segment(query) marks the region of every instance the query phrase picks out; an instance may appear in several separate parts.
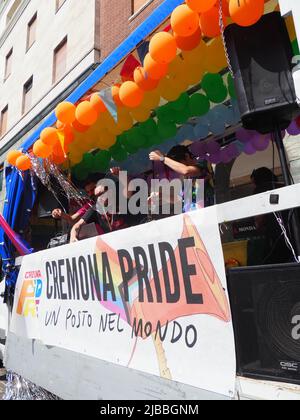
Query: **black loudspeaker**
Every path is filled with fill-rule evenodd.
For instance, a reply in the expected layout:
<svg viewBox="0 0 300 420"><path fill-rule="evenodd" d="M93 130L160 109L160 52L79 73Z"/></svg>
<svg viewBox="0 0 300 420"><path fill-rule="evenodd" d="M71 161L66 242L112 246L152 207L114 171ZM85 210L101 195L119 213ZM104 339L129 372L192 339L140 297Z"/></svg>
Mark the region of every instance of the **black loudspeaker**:
<svg viewBox="0 0 300 420"><path fill-rule="evenodd" d="M252 378L300 384L300 264L286 264L288 265L265 266L230 270L228 280L235 335L237 358L237 367L238 375Z"/></svg>
<svg viewBox="0 0 300 420"><path fill-rule="evenodd" d="M225 37L230 60L234 73L236 90L244 127L266 133L274 131L275 127L286 128L299 110L296 100L295 87L292 74L292 62L293 52L285 22L278 11L264 16L257 24L245 28L234 24L227 27L225 31Z"/></svg>

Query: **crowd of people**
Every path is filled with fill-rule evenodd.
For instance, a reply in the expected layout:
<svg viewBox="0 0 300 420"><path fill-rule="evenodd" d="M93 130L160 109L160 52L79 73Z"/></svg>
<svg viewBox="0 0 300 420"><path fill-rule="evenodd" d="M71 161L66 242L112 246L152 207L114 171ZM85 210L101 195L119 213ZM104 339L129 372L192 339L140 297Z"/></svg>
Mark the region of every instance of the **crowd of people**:
<svg viewBox="0 0 300 420"><path fill-rule="evenodd" d="M128 201L132 192L129 193L128 186L123 184L119 177L120 168L112 168L109 175L105 176L105 181L108 179L114 184L114 191L117 201L114 209L103 211L100 210L108 207L109 192L107 186L103 179L97 182L93 180L86 180L84 187L87 198L86 204L71 215L58 208L53 210L52 217L57 220L61 220L64 224L69 226L70 236L70 243L93 236L100 235L114 231L134 226L149 220L149 217L145 217L143 213L132 214L128 205L125 212L120 210L118 201L120 196ZM197 180L203 180L205 196L204 203L205 206L213 205L215 201L214 192L214 176L213 171L209 164L205 161L199 161L194 157L186 146L175 146L166 156L158 150L153 152L148 156L151 162L161 162L165 168L165 177L168 178L171 170L182 182L186 179ZM169 214L163 214L159 212L155 219L174 215L174 202L175 198L173 196ZM183 212L198 208L196 203L185 203L182 209ZM159 206L162 206L163 197L159 196L157 201ZM153 203L153 196L149 195L149 208Z"/></svg>

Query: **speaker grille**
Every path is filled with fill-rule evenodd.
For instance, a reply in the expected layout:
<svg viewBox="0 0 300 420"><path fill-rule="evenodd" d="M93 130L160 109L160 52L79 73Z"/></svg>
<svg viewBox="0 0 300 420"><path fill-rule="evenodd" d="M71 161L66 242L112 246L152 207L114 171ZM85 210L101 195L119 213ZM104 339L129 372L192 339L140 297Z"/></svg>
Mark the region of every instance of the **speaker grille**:
<svg viewBox="0 0 300 420"><path fill-rule="evenodd" d="M292 75L292 59L293 55L292 48L285 22L279 13L275 12L264 16L256 25L244 28L234 24L226 28L225 37L232 66L235 76L235 83L243 124L247 129L255 129L264 133L274 131L275 126L287 127L295 114L299 111L296 101L295 87Z"/></svg>
<svg viewBox="0 0 300 420"><path fill-rule="evenodd" d="M295 327L293 320L296 316L300 316L300 264L285 264L283 265L255 267L231 270L228 279L235 334L238 368L238 373L243 376L256 377L300 384L300 338L296 339L293 333Z"/></svg>

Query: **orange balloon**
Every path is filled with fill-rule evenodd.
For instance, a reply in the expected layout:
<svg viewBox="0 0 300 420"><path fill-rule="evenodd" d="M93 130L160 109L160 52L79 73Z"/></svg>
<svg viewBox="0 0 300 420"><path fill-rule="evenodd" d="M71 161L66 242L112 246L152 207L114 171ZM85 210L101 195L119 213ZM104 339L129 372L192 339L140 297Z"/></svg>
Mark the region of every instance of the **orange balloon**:
<svg viewBox="0 0 300 420"><path fill-rule="evenodd" d="M16 160L22 155L21 151L15 150L13 150L9 152L7 156L7 161L10 165L15 166L16 164Z"/></svg>
<svg viewBox="0 0 300 420"><path fill-rule="evenodd" d="M217 0L186 0L186 3L189 8L198 13L204 13L208 11L213 7L216 5Z"/></svg>
<svg viewBox="0 0 300 420"><path fill-rule="evenodd" d="M40 140L37 140L33 147L33 153L39 158L47 159L52 153L52 147L51 147L44 143Z"/></svg>
<svg viewBox="0 0 300 420"><path fill-rule="evenodd" d="M120 99L119 93L121 84L117 84L112 87L112 96L114 101L117 106L122 107L123 105L122 101Z"/></svg>
<svg viewBox="0 0 300 420"><path fill-rule="evenodd" d="M135 82L128 81L128 82L123 83L119 90L120 99L125 106L130 108L134 108L139 106L143 100L144 96L144 93Z"/></svg>
<svg viewBox="0 0 300 420"><path fill-rule="evenodd" d="M92 95L90 99L90 103L91 103L98 113L98 114L103 113L107 111L107 109L103 101L99 95L99 94L96 93Z"/></svg>
<svg viewBox="0 0 300 420"><path fill-rule="evenodd" d="M75 115L76 109L75 105L69 102L63 102L57 106L55 113L56 113L57 118L61 123L66 124L72 124L75 119Z"/></svg>
<svg viewBox="0 0 300 420"><path fill-rule="evenodd" d="M82 133L86 132L89 128L88 126L83 125L79 123L77 119L72 123L72 128L76 131L80 133Z"/></svg>
<svg viewBox="0 0 300 420"><path fill-rule="evenodd" d="M146 72L151 79L159 80L166 76L166 75L168 71L168 64L160 64L153 60L149 53L147 54L144 60L144 68Z"/></svg>
<svg viewBox="0 0 300 420"><path fill-rule="evenodd" d="M197 30L195 33L188 37L181 37L176 34L174 34L177 46L177 47L183 51L191 51L193 50L199 45L202 38L202 34L199 26Z"/></svg>
<svg viewBox="0 0 300 420"><path fill-rule="evenodd" d="M55 155L53 154L51 158L51 160L54 164L59 165L63 164L66 160L67 158L65 156L61 155Z"/></svg>
<svg viewBox="0 0 300 420"><path fill-rule="evenodd" d="M219 11L216 7L212 7L208 12L203 13L200 17L200 27L204 36L211 38L218 37L221 33L219 18ZM225 17L224 22L226 25L226 21L225 23L226 18Z"/></svg>
<svg viewBox="0 0 300 420"><path fill-rule="evenodd" d="M59 130L60 133L64 136L64 140L65 144L71 144L74 140L74 133L72 127L73 126L67 125L66 124L63 130Z"/></svg>
<svg viewBox="0 0 300 420"><path fill-rule="evenodd" d="M66 154L69 150L69 147L66 145L65 145L63 141L61 141L53 148L52 153L53 156L60 157L65 159L66 158Z"/></svg>
<svg viewBox="0 0 300 420"><path fill-rule="evenodd" d="M63 130L65 128L65 124L58 120L57 120L56 124L56 128L59 130Z"/></svg>
<svg viewBox="0 0 300 420"><path fill-rule="evenodd" d="M84 126L88 126L89 127L95 124L98 118L98 113L89 101L83 101L77 106L76 113L76 118L79 123Z"/></svg>
<svg viewBox="0 0 300 420"><path fill-rule="evenodd" d="M235 23L241 26L247 27L255 24L262 16L264 12L264 0L230 0L229 7L230 16Z"/></svg>
<svg viewBox="0 0 300 420"><path fill-rule="evenodd" d="M40 138L43 143L49 146L53 147L59 140L59 139L56 128L49 127L47 128L45 128L41 133Z"/></svg>
<svg viewBox="0 0 300 420"><path fill-rule="evenodd" d="M178 35L183 37L190 36L195 33L199 26L199 17L198 13L194 11L189 7L184 4L177 7L173 12L171 16L171 22L172 30Z"/></svg>
<svg viewBox="0 0 300 420"><path fill-rule="evenodd" d="M22 171L26 171L30 169L32 167L30 158L26 155L21 155L21 156L17 158L16 163L16 165L15 165L18 169Z"/></svg>
<svg viewBox="0 0 300 420"><path fill-rule="evenodd" d="M149 52L153 60L160 64L167 64L174 60L177 54L177 47L175 39L172 35L166 32L160 32L153 36L150 42L149 48Z"/></svg>
<svg viewBox="0 0 300 420"><path fill-rule="evenodd" d="M134 80L137 85L144 91L151 91L157 88L158 84L159 84L159 80L151 79L143 67L139 67L135 69L134 74Z"/></svg>

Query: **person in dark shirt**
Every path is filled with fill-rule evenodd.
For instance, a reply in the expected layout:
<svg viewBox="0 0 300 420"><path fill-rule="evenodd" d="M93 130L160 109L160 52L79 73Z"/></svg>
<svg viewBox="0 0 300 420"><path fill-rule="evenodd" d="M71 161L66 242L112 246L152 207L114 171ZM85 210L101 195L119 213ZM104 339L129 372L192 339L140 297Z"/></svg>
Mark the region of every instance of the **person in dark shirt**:
<svg viewBox="0 0 300 420"><path fill-rule="evenodd" d="M193 194L196 198L196 188L197 190L196 180L200 179L204 180L204 195L205 207L211 206L215 204L214 177L212 166L205 160L197 160L190 151L187 146L179 145L172 148L166 156L158 150L151 152L149 156L151 161L161 161L167 168L172 170L179 175L182 179L191 179L194 181L193 188ZM184 211L186 212L198 207L196 202L192 203L184 203Z"/></svg>
<svg viewBox="0 0 300 420"><path fill-rule="evenodd" d="M82 226L94 223L96 227L98 235L100 235L138 225L144 216L140 215L141 214L135 215L130 214L127 204L127 212L124 214L120 214L119 207L120 190L127 201L128 205L128 195L127 186L122 185L118 177L119 172L118 168L113 168L112 173L105 178L113 182L115 186L114 191L109 191L105 183L100 181L95 189L95 193L97 200L97 204L89 209L84 215L73 227L71 234L70 243L79 241L79 234ZM109 194L115 194L110 202L109 202ZM109 207L110 203L114 203L116 205Z"/></svg>

